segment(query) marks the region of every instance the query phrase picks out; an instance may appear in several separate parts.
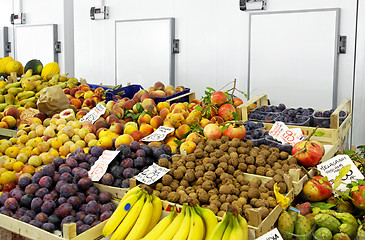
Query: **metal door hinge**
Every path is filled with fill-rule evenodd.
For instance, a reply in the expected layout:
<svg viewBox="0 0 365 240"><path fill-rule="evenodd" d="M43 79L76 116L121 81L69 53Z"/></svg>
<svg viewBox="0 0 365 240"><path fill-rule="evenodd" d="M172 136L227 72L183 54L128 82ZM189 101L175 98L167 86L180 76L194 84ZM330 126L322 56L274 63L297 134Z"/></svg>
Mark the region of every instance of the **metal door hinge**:
<svg viewBox="0 0 365 240"><path fill-rule="evenodd" d="M11 24L24 24L26 23L25 14L26 13L15 13L11 14L10 20Z"/></svg>
<svg viewBox="0 0 365 240"><path fill-rule="evenodd" d="M346 54L347 46L347 36L339 36L338 45L338 54Z"/></svg>
<svg viewBox="0 0 365 240"><path fill-rule="evenodd" d="M6 53L10 53L11 51L11 42L7 42L5 45L5 49L4 47Z"/></svg>
<svg viewBox="0 0 365 240"><path fill-rule="evenodd" d="M55 53L61 53L61 42L60 41L56 41L54 45L54 49Z"/></svg>
<svg viewBox="0 0 365 240"><path fill-rule="evenodd" d="M243 11L263 10L266 10L267 2L267 0L240 0L239 5L240 3L240 10Z"/></svg>
<svg viewBox="0 0 365 240"><path fill-rule="evenodd" d="M172 46L172 53L175 54L179 53L180 44L179 43L179 39L173 39Z"/></svg>

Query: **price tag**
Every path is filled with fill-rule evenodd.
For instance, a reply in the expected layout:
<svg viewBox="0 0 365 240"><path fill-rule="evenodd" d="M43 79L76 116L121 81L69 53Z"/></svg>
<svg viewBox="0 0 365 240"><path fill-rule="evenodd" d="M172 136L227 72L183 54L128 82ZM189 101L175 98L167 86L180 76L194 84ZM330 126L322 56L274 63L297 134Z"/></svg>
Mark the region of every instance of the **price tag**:
<svg viewBox="0 0 365 240"><path fill-rule="evenodd" d="M91 168L88 173L89 177L93 180L91 181L99 181L105 173L107 170L108 166L114 159L119 153L121 151L113 151L105 150L95 163Z"/></svg>
<svg viewBox="0 0 365 240"><path fill-rule="evenodd" d="M293 146L298 142L302 141L303 137L302 133L300 129L290 129L282 122L278 121L273 125L269 132L270 137L271 136L282 143L287 143Z"/></svg>
<svg viewBox="0 0 365 240"><path fill-rule="evenodd" d="M325 162L318 165L317 164L317 168L320 172L322 176L327 176L329 180L334 180L338 175L339 177L339 171L344 167L351 164L351 168L347 175L342 179L342 183L337 189L340 191L346 191L346 184L348 184L358 179L364 179L364 176L362 174L348 155L338 155L334 157Z"/></svg>
<svg viewBox="0 0 365 240"><path fill-rule="evenodd" d="M146 141L150 142L155 141L163 141L169 133L173 132L175 129L170 127L162 126L161 125L158 129L151 134L147 136L140 140L142 141Z"/></svg>
<svg viewBox="0 0 365 240"><path fill-rule="evenodd" d="M93 124L99 117L105 113L106 109L103 105L99 103L100 104L98 104L84 116L79 120L81 122L88 121L92 123Z"/></svg>
<svg viewBox="0 0 365 240"><path fill-rule="evenodd" d="M152 165L147 168L147 169L135 176L135 179L143 183L148 185L152 184L158 180L171 170L158 166L157 164L153 163Z"/></svg>
<svg viewBox="0 0 365 240"><path fill-rule="evenodd" d="M23 120L28 121L32 119L35 114L39 113L39 110L37 109L32 108L28 107L27 107L21 112L20 117L20 119Z"/></svg>
<svg viewBox="0 0 365 240"><path fill-rule="evenodd" d="M276 227L275 229L274 229L260 237L255 240L283 240L283 239L280 233Z"/></svg>

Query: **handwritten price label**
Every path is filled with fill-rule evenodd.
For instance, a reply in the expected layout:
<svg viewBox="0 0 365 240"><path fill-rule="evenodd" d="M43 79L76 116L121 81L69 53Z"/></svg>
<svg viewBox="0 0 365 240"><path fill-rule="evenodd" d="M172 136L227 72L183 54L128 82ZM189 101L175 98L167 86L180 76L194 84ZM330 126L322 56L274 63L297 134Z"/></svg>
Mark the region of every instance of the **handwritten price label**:
<svg viewBox="0 0 365 240"><path fill-rule="evenodd" d="M99 117L105 113L106 109L103 105L99 103L89 112L79 120L81 122L88 121L92 123L93 123L99 119Z"/></svg>
<svg viewBox="0 0 365 240"><path fill-rule="evenodd" d="M280 233L276 227L275 229L274 229L260 237L255 240L283 240L283 239Z"/></svg>
<svg viewBox="0 0 365 240"><path fill-rule="evenodd" d="M91 168L88 173L89 177L93 180L91 181L99 181L105 173L107 170L108 166L114 159L119 153L121 151L113 151L105 150L95 163Z"/></svg>
<svg viewBox="0 0 365 240"><path fill-rule="evenodd" d="M39 113L39 110L38 109L34 109L32 108L26 107L22 112L20 115L20 119L23 120L28 121L32 119L35 114Z"/></svg>
<svg viewBox="0 0 365 240"><path fill-rule="evenodd" d="M163 141L169 133L173 132L176 129L172 128L163 126L160 126L158 129L151 134L147 136L140 140L142 141L146 141L150 142L155 141Z"/></svg>
<svg viewBox="0 0 365 240"><path fill-rule="evenodd" d="M147 168L147 169L135 176L135 179L143 183L148 185L152 184L161 178L167 173L171 170L158 166L157 164L153 163L152 165Z"/></svg>
<svg viewBox="0 0 365 240"><path fill-rule="evenodd" d="M342 191L346 191L346 184L348 184L358 179L364 179L364 176L362 174L348 155L338 155L334 157L325 162L318 165L317 164L317 168L320 172L322 176L327 176L329 180L334 180L338 175L339 177L339 171L343 168L348 165L351 165L351 169L345 177L343 177L342 182L343 182L337 189L337 190Z"/></svg>
<svg viewBox="0 0 365 240"><path fill-rule="evenodd" d="M282 122L278 121L273 125L269 132L270 137L271 136L275 139L283 143L287 143L294 146L297 142L300 142L303 138L302 131L299 129L290 129Z"/></svg>

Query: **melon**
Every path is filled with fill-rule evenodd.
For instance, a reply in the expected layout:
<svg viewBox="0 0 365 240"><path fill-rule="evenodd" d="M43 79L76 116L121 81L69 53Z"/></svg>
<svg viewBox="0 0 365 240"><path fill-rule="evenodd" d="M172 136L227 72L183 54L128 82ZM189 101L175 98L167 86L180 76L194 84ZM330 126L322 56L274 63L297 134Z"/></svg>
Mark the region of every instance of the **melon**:
<svg viewBox="0 0 365 240"><path fill-rule="evenodd" d="M46 80L46 76L49 74L59 74L60 72L60 68L57 62L51 62L53 63L48 63L47 66L46 64L42 70L41 75L43 80Z"/></svg>
<svg viewBox="0 0 365 240"><path fill-rule="evenodd" d="M30 69L32 69L33 73L33 75L41 75L42 69L43 69L43 65L40 60L35 59L31 59L33 60L28 61L25 66L24 68L24 72L26 72Z"/></svg>

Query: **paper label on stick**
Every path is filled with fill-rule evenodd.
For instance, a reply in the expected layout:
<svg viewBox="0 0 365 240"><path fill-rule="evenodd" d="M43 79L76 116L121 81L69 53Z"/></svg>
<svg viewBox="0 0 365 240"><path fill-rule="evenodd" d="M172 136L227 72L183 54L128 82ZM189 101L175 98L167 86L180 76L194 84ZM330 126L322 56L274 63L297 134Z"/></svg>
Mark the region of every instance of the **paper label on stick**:
<svg viewBox="0 0 365 240"><path fill-rule="evenodd" d="M270 137L271 136L282 143L287 143L293 146L298 142L302 141L303 137L301 129L297 128L293 129L289 129L283 122L277 121L272 127L269 132Z"/></svg>
<svg viewBox="0 0 365 240"><path fill-rule="evenodd" d="M89 177L93 180L91 181L99 181L103 176L107 170L108 166L114 159L119 153L121 151L115 151L105 150L95 163L91 168L88 173Z"/></svg>
<svg viewBox="0 0 365 240"><path fill-rule="evenodd" d="M35 114L39 113L39 110L37 109L32 108L28 107L27 107L21 112L20 117L20 119L23 120L28 121L32 119L33 118Z"/></svg>
<svg viewBox="0 0 365 240"><path fill-rule="evenodd" d="M143 183L148 185L152 184L161 178L167 173L171 170L161 167L154 163L152 165L147 168L147 169L135 176L135 179Z"/></svg>
<svg viewBox="0 0 365 240"><path fill-rule="evenodd" d="M92 124L99 119L99 117L105 113L106 109L103 105L99 103L100 104L98 104L84 116L79 120L81 122L88 121L92 123Z"/></svg>
<svg viewBox="0 0 365 240"><path fill-rule="evenodd" d="M348 184L358 179L364 179L364 176L362 174L348 155L338 155L334 157L325 162L318 165L317 164L317 168L320 172L322 176L324 176L328 177L328 180L334 180L338 175L339 177L339 171L346 166L351 165L351 169L345 177L343 177L342 182L337 189L337 190L342 191L346 191L346 184ZM332 181L331 184L333 185Z"/></svg>
<svg viewBox="0 0 365 240"><path fill-rule="evenodd" d="M283 240L283 239L280 233L276 227L275 229L274 229L260 237L255 240Z"/></svg>
<svg viewBox="0 0 365 240"><path fill-rule="evenodd" d="M155 141L163 141L169 133L170 133L176 130L175 129L170 127L162 126L161 125L158 129L151 134L147 136L140 140L142 141L146 141L150 142Z"/></svg>

